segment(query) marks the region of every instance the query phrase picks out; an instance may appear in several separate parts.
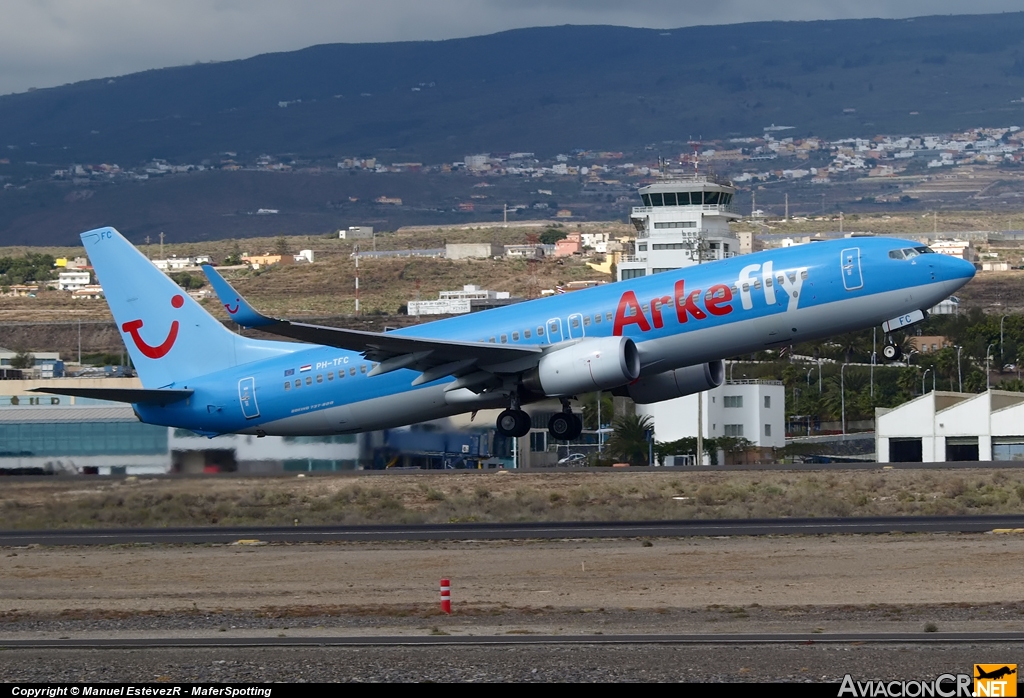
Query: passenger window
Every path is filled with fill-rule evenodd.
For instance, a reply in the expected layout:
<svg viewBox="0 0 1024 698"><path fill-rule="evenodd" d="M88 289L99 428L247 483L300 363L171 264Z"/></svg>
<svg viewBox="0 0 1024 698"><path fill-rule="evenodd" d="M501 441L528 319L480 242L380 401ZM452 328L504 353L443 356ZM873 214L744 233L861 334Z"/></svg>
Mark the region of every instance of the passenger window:
<svg viewBox="0 0 1024 698"><path fill-rule="evenodd" d="M613 315L610 311L605 314L605 319L609 322L613 320Z"/></svg>
<svg viewBox="0 0 1024 698"><path fill-rule="evenodd" d="M753 285L754 290L760 290L761 288L761 282L758 280L756 280Z"/></svg>
<svg viewBox="0 0 1024 698"><path fill-rule="evenodd" d="M519 341L520 337L518 331L516 331L512 333L512 340L515 341Z"/></svg>
<svg viewBox="0 0 1024 698"><path fill-rule="evenodd" d="M574 329L579 327L579 319L575 316L571 318L571 325Z"/></svg>
<svg viewBox="0 0 1024 698"><path fill-rule="evenodd" d="M589 326L591 323L591 316L588 315L583 317L583 322L584 326Z"/></svg>
<svg viewBox="0 0 1024 698"><path fill-rule="evenodd" d="M299 388L301 385L301 379L296 379L294 382L294 386L295 388Z"/></svg>
<svg viewBox="0 0 1024 698"><path fill-rule="evenodd" d="M544 334L544 328L540 326L538 327L537 328L537 336L541 338Z"/></svg>
<svg viewBox="0 0 1024 698"><path fill-rule="evenodd" d="M601 323L602 321L602 316L600 313L596 313L594 317L594 322L597 323Z"/></svg>
<svg viewBox="0 0 1024 698"><path fill-rule="evenodd" d="M524 338L526 339L530 339L532 335L531 334L531 330L527 329L525 330L524 331Z"/></svg>
<svg viewBox="0 0 1024 698"><path fill-rule="evenodd" d="M323 381L323 376L322 374L318 374L316 378L316 382L318 383L322 383Z"/></svg>
<svg viewBox="0 0 1024 698"><path fill-rule="evenodd" d="M800 275L801 279L806 280L808 277L808 272L805 270L801 270Z"/></svg>
<svg viewBox="0 0 1024 698"><path fill-rule="evenodd" d="M503 343L507 343L508 341L508 337L506 334L502 334L501 336L500 334L500 342Z"/></svg>
<svg viewBox="0 0 1024 698"><path fill-rule="evenodd" d="M496 338L492 336L492 337L489 338L488 342L491 343L496 343Z"/></svg>
<svg viewBox="0 0 1024 698"><path fill-rule="evenodd" d="M328 372L327 375L327 380L329 381L333 381L334 377L334 373L332 372Z"/></svg>
<svg viewBox="0 0 1024 698"><path fill-rule="evenodd" d="M553 321L549 323L549 331L552 333L557 333L558 331L558 323Z"/></svg>
<svg viewBox="0 0 1024 698"><path fill-rule="evenodd" d="M641 307L642 310L645 314L650 312L649 305L648 303L644 303Z"/></svg>
<svg viewBox="0 0 1024 698"><path fill-rule="evenodd" d="M286 391L290 389L291 385L289 381L288 383L287 380L284 384L284 388Z"/></svg>
<svg viewBox="0 0 1024 698"><path fill-rule="evenodd" d="M764 283L766 288L770 288L773 286L773 282L771 278L766 278Z"/></svg>
<svg viewBox="0 0 1024 698"><path fill-rule="evenodd" d="M365 374L367 372L367 368L365 364L361 364L359 367L359 370L361 374Z"/></svg>
<svg viewBox="0 0 1024 698"><path fill-rule="evenodd" d="M312 377L310 376L306 376L305 381L306 385L311 385L312 383Z"/></svg>
<svg viewBox="0 0 1024 698"><path fill-rule="evenodd" d="M356 369L355 367L351 367L349 370L349 375L351 376L355 376L356 374Z"/></svg>

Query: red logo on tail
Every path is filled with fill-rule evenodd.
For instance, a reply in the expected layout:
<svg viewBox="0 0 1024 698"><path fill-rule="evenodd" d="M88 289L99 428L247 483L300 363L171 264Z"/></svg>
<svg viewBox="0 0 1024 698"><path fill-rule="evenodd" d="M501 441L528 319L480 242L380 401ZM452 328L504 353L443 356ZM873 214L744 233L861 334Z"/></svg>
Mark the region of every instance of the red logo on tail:
<svg viewBox="0 0 1024 698"><path fill-rule="evenodd" d="M150 345L141 338L139 330L143 325L143 320L138 319L122 324L122 331L130 334L136 346L148 359L159 359L165 356L173 346L176 340L180 323L176 320L172 321L169 333L163 342L157 346ZM181 308L185 299L180 295L176 295L171 299L171 303L174 308Z"/></svg>
<svg viewBox="0 0 1024 698"><path fill-rule="evenodd" d="M229 314L233 315L237 313L240 308L240 298L236 298L236 303L233 309L229 303L225 303L224 306Z"/></svg>

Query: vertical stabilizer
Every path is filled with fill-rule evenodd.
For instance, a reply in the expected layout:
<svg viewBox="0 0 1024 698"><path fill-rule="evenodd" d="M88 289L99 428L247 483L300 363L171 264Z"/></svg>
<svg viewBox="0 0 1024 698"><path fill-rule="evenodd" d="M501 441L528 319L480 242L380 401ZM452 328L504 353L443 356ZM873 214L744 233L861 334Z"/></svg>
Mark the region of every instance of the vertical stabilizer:
<svg viewBox="0 0 1024 698"><path fill-rule="evenodd" d="M82 233L81 238L122 337L144 387L158 388L182 383L190 378L295 350L301 346L244 338L231 332L212 316L114 229L108 227Z"/></svg>

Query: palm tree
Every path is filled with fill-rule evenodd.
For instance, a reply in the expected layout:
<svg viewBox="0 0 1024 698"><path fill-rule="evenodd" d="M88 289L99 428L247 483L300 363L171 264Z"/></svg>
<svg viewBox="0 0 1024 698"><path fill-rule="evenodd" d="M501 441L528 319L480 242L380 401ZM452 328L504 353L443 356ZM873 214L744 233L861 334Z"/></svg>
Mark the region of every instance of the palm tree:
<svg viewBox="0 0 1024 698"><path fill-rule="evenodd" d="M650 440L654 434L649 435L653 430L653 422L650 416L633 414L624 416L616 419L613 424L613 433L607 444L607 451L612 455L632 465L649 465L649 458Z"/></svg>

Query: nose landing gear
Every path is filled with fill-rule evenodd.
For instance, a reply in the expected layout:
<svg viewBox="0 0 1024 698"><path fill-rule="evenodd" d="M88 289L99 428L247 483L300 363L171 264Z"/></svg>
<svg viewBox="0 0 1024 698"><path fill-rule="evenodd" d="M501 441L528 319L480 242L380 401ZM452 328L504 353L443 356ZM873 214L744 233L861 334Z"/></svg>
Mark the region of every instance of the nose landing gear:
<svg viewBox="0 0 1024 698"><path fill-rule="evenodd" d="M885 339L885 343L882 350L882 354L885 359L889 361L899 361L903 355L901 349L889 335L886 335Z"/></svg>

